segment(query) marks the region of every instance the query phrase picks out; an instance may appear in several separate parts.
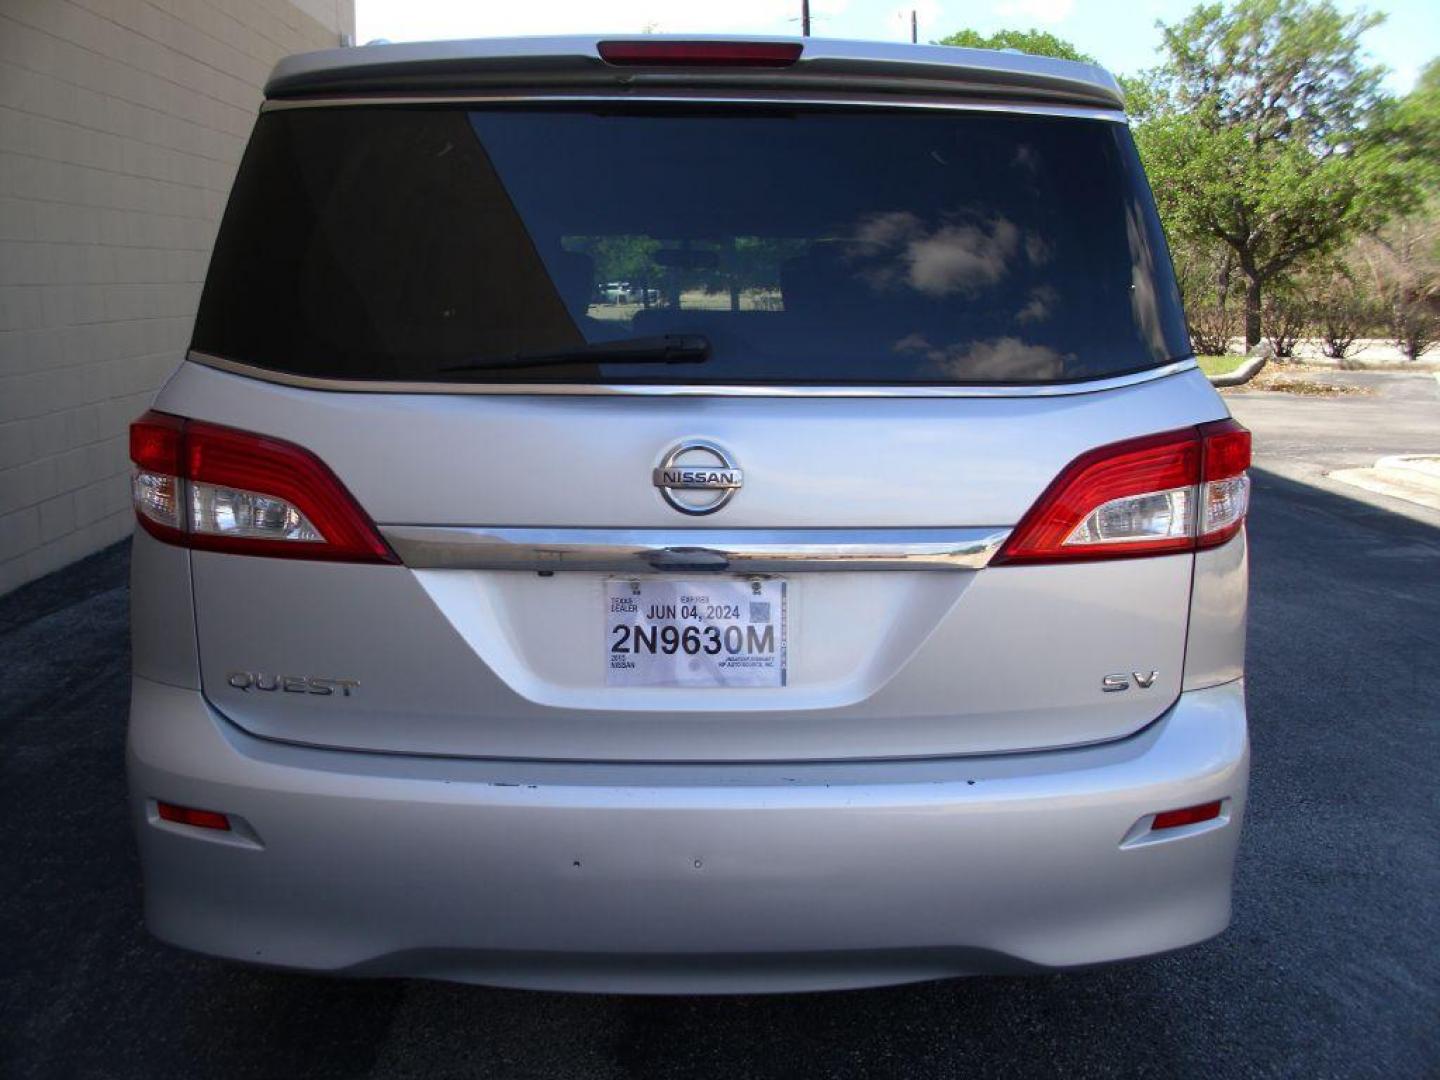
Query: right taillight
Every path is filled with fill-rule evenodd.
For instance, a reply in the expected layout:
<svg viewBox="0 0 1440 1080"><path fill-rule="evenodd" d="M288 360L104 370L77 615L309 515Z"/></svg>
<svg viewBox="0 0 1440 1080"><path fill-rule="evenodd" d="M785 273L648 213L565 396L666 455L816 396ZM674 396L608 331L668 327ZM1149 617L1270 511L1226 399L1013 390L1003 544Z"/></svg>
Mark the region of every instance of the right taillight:
<svg viewBox="0 0 1440 1080"><path fill-rule="evenodd" d="M250 555L356 562L397 562L371 521L333 472L309 450L271 437L151 411L131 425L132 495L139 523L160 540L192 548Z"/></svg>
<svg viewBox="0 0 1440 1080"><path fill-rule="evenodd" d="M1248 505L1249 485L1250 433L1231 419L1114 443L1085 453L1067 466L1019 523L991 565L1102 559L1186 552L1223 543L1241 528Z"/></svg>

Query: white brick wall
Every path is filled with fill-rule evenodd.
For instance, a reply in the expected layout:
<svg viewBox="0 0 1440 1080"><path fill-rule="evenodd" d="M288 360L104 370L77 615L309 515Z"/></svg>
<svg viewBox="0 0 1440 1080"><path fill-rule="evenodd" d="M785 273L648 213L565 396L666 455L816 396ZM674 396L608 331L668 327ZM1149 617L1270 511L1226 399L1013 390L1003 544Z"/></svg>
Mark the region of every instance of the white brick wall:
<svg viewBox="0 0 1440 1080"><path fill-rule="evenodd" d="M270 69L281 55L335 45L354 32L354 0L0 0L0 594L123 537L130 530L126 430L179 360L186 345L216 226Z"/></svg>

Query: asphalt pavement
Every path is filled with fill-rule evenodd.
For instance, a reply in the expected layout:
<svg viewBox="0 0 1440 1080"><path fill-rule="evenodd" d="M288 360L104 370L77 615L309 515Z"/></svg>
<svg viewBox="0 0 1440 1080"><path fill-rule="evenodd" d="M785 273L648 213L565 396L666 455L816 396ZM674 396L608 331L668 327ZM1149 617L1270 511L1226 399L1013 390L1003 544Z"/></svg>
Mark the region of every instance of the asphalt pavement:
<svg viewBox="0 0 1440 1080"><path fill-rule="evenodd" d="M890 989L829 994L686 999L558 995L410 981L346 981L246 969L175 951L148 939L141 924L137 865L124 802L123 745L127 687L126 548L122 545L0 599L0 1077L662 1077L1313 1076L1436 1077L1440 1062L1440 515L1324 480L1324 470L1440 446L1440 396L1404 375L1399 390L1322 401L1256 393L1229 395L1235 414L1256 430L1249 683L1254 770L1231 930L1209 944L1161 958L1061 976L968 979Z"/></svg>

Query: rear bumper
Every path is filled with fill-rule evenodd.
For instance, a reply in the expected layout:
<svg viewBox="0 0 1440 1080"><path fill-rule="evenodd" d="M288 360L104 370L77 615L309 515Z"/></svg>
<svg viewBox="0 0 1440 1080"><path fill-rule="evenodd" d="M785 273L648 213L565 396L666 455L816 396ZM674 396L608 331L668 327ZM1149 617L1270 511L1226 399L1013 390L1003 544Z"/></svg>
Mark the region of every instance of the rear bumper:
<svg viewBox="0 0 1440 1080"><path fill-rule="evenodd" d="M157 937L189 949L250 962L327 972L447 978L500 985L589 990L688 992L816 989L880 984L974 973L1058 969L1150 955L1202 941L1228 925L1233 864L1246 792L1249 758L1242 682L1185 693L1161 721L1125 741L1074 750L934 761L791 765L598 765L465 761L323 751L255 740L221 719L197 692L135 679L128 751L132 807L144 868L146 920ZM224 812L240 820L231 835L158 821L155 799ZM1221 820L1156 834L1144 832L1146 815L1218 799L1227 800Z"/></svg>

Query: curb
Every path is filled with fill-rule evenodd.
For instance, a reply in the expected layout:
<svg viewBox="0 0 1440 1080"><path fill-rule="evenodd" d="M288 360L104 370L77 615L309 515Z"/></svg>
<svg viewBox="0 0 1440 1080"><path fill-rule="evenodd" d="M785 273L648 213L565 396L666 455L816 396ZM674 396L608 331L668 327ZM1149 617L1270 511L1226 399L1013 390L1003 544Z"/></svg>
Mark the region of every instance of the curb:
<svg viewBox="0 0 1440 1080"><path fill-rule="evenodd" d="M1334 480L1440 511L1440 455L1402 455L1380 458L1373 467L1336 470L1327 475Z"/></svg>
<svg viewBox="0 0 1440 1080"><path fill-rule="evenodd" d="M1233 371L1227 374L1208 377L1211 384L1217 387L1229 387L1241 385L1250 381L1262 370L1268 361L1268 356L1256 356L1247 359Z"/></svg>
<svg viewBox="0 0 1440 1080"><path fill-rule="evenodd" d="M1377 477L1393 482L1428 489L1440 497L1440 455L1403 455L1380 458L1375 464L1374 471Z"/></svg>

